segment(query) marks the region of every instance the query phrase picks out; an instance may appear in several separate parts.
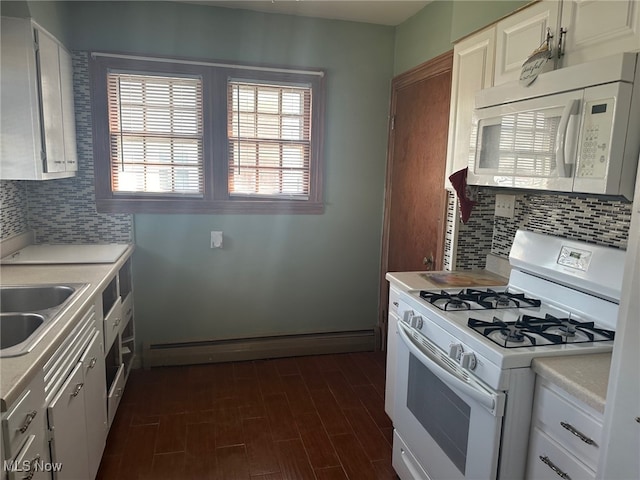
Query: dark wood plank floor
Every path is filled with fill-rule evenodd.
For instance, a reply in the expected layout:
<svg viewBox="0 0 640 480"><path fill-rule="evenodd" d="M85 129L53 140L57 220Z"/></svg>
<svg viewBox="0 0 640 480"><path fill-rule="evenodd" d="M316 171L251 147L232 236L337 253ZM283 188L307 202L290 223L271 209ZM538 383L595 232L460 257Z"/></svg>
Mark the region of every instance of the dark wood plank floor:
<svg viewBox="0 0 640 480"><path fill-rule="evenodd" d="M370 352L151 369L132 371L121 403L109 435L98 479L288 480L376 480L397 479L391 466L392 425L384 410L384 353Z"/></svg>

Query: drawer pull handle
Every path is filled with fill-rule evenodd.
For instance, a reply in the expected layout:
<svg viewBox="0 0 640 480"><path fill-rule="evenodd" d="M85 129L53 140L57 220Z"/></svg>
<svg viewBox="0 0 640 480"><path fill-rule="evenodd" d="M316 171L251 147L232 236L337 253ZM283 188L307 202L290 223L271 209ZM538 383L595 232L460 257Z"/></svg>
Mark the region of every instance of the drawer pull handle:
<svg viewBox="0 0 640 480"><path fill-rule="evenodd" d="M77 383L74 390L71 394L72 397L77 397L84 385L84 383Z"/></svg>
<svg viewBox="0 0 640 480"><path fill-rule="evenodd" d="M567 480L571 480L571 477L556 466L547 456L541 456L543 455L539 456L540 460L555 472L556 474L562 478Z"/></svg>
<svg viewBox="0 0 640 480"><path fill-rule="evenodd" d="M31 480L34 476L38 468L37 469L39 458L40 460L40 455L38 454L33 458L29 464L29 466L28 475L24 476L22 480Z"/></svg>
<svg viewBox="0 0 640 480"><path fill-rule="evenodd" d="M394 301L393 304L394 306L398 307L399 306L399 302Z"/></svg>
<svg viewBox="0 0 640 480"><path fill-rule="evenodd" d="M97 358L95 357L93 357L90 362L88 366L89 369L93 369L95 366L97 362Z"/></svg>
<svg viewBox="0 0 640 480"><path fill-rule="evenodd" d="M113 326L114 328L118 326L120 324L121 320L119 317L114 320L114 324Z"/></svg>
<svg viewBox="0 0 640 480"><path fill-rule="evenodd" d="M37 415L37 411L35 410L31 410L33 411L28 412L25 418L24 424L19 428L20 433L25 433L29 426Z"/></svg>
<svg viewBox="0 0 640 480"><path fill-rule="evenodd" d="M590 438L586 436L582 433L569 424L564 422L560 422L561 426L577 437L585 443L589 445L596 445L596 443Z"/></svg>

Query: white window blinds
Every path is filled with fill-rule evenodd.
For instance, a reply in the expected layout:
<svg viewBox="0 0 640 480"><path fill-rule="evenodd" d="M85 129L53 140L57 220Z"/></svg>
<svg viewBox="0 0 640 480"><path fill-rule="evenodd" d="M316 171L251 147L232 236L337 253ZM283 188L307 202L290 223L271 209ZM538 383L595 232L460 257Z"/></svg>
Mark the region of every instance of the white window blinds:
<svg viewBox="0 0 640 480"><path fill-rule="evenodd" d="M203 144L203 115L202 80L197 77L182 77L155 75L142 75L109 71L107 78L109 129L112 189L114 193L139 193L181 195L201 197L204 192Z"/></svg>
<svg viewBox="0 0 640 480"><path fill-rule="evenodd" d="M275 197L305 200L309 198L310 180L311 116L311 87L257 83L249 81L229 80L227 93L229 158L229 195L234 196Z"/></svg>

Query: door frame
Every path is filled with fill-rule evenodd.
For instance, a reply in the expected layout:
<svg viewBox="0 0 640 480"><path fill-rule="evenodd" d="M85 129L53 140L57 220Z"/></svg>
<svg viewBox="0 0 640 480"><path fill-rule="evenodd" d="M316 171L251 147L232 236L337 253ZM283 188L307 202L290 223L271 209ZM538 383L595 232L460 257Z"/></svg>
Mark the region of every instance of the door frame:
<svg viewBox="0 0 640 480"><path fill-rule="evenodd" d="M389 287L385 275L388 269L389 247L390 203L392 190L393 170L394 136L394 130L393 126L398 92L404 88L413 84L447 72L451 72L453 67L453 50L451 50L394 77L391 84L390 112L389 116L385 187L383 221L381 263L379 288L380 288L378 315L378 325L381 331L382 342L381 347L383 351L386 347L387 318L388 312L388 297ZM447 202L445 202L438 230L438 242L434 266L436 270L441 270L443 265ZM443 158L443 168L446 168L446 158ZM443 196L446 194L443 183Z"/></svg>

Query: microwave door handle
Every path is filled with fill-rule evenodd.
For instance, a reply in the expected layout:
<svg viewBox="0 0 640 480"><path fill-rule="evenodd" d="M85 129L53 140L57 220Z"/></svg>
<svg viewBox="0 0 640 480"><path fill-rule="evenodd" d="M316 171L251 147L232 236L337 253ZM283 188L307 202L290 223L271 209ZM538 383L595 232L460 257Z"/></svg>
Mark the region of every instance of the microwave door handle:
<svg viewBox="0 0 640 480"><path fill-rule="evenodd" d="M555 150L556 160L556 166L558 177L568 177L570 173L567 170L565 155L566 138L571 115L577 114L579 100L573 98L565 107L562 113L556 136L556 146Z"/></svg>
<svg viewBox="0 0 640 480"><path fill-rule="evenodd" d="M453 373L430 358L429 354L416 346L412 340L406 332L406 327L400 322L398 322L398 333L410 352L414 354L419 361L444 383L458 390L472 398L491 412L495 413L496 400L492 395L471 385L460 379Z"/></svg>

